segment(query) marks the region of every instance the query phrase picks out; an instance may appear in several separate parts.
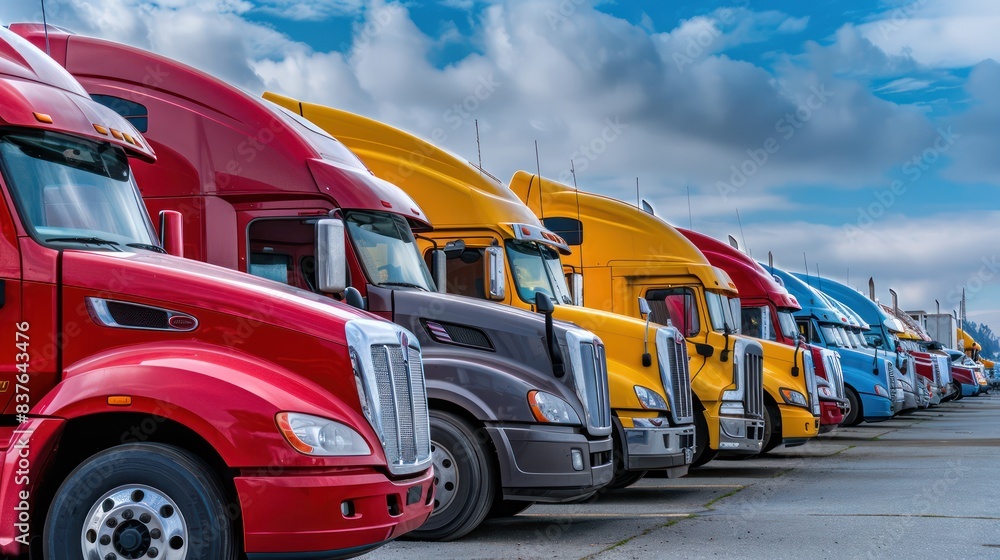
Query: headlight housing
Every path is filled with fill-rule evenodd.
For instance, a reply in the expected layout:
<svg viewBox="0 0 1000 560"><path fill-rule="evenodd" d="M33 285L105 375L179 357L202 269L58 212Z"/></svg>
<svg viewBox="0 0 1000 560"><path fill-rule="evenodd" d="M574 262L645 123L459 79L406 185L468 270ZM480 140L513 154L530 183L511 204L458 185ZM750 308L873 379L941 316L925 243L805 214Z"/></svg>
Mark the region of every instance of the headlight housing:
<svg viewBox="0 0 1000 560"><path fill-rule="evenodd" d="M283 412L276 415L277 426L286 440L297 452L312 456L366 456L371 454L371 449L360 434L352 428L342 423L322 417L301 413Z"/></svg>
<svg viewBox="0 0 1000 560"><path fill-rule="evenodd" d="M787 388L781 388L779 391L786 404L808 408L808 400L801 392Z"/></svg>
<svg viewBox="0 0 1000 560"><path fill-rule="evenodd" d="M653 410L668 410L667 404L664 398L652 389L642 386L635 386L634 389L638 399L643 408Z"/></svg>
<svg viewBox="0 0 1000 560"><path fill-rule="evenodd" d="M884 397L889 398L890 396L888 391L885 387L880 384L874 384L874 390L875 394Z"/></svg>
<svg viewBox="0 0 1000 560"><path fill-rule="evenodd" d="M528 393L527 399L529 406L536 420L543 423L574 424L580 424L581 422L578 415L568 402L554 395L541 391L533 390Z"/></svg>

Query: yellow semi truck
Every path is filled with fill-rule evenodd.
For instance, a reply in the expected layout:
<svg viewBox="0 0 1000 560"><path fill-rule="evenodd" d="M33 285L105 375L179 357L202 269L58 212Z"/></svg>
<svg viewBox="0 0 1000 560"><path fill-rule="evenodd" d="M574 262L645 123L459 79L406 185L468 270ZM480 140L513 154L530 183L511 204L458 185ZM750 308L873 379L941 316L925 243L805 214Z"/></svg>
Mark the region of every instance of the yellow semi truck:
<svg viewBox="0 0 1000 560"><path fill-rule="evenodd" d="M573 238L574 253L567 259L569 275L578 279L571 283L580 288L584 305L632 316L640 314L635 301L643 296L653 308L653 321L678 327L687 339L691 352L692 388L699 411L698 437L709 436L708 457L719 452L760 453L765 439L793 444L818 434L818 418L813 414L805 375L792 376L794 349L767 349L780 354L780 367L766 373L762 342L737 334L742 320L736 287L726 272L711 265L703 254L675 229L652 214L618 200L590 193L522 171L514 175L509 186L555 233Z"/></svg>
<svg viewBox="0 0 1000 560"><path fill-rule="evenodd" d="M624 487L640 479L647 470L666 471L669 477L686 474L695 452L695 430L687 354L682 335L674 328L656 326L632 317L571 305L560 256L571 253L566 241L542 226L533 213L502 183L468 163L423 140L385 124L350 113L267 93L265 98L287 108L329 131L359 156L374 174L401 187L421 206L435 230L420 235L417 240L436 274L446 271L446 282L439 282L449 293L493 300L525 309L536 305L535 293L546 293L555 303L553 317L578 324L598 335L606 346L609 394L615 428L615 477L611 487ZM495 511L518 511L517 496L504 496Z"/></svg>

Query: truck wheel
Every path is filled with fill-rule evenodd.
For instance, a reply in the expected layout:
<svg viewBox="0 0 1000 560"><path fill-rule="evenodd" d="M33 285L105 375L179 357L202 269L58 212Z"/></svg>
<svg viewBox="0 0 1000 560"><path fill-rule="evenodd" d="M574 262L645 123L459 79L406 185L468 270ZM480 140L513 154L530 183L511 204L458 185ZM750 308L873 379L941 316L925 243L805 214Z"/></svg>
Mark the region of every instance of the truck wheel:
<svg viewBox="0 0 1000 560"><path fill-rule="evenodd" d="M850 410L843 420L842 425L847 427L859 425L863 420L863 415L861 407L861 399L853 388L845 385L845 396L849 402Z"/></svg>
<svg viewBox="0 0 1000 560"><path fill-rule="evenodd" d="M460 417L443 411L431 410L430 418L432 459L434 468L435 499L433 513L423 526L408 535L414 538L425 540L448 541L460 538L474 529L483 521L490 509L496 490L495 474L491 455L476 435L476 429Z"/></svg>
<svg viewBox="0 0 1000 560"><path fill-rule="evenodd" d="M524 511L533 505L533 502L525 501L505 500L497 498L494 502L487 515L488 518L504 518L514 516Z"/></svg>
<svg viewBox="0 0 1000 560"><path fill-rule="evenodd" d="M776 405L769 402L766 405L764 419L765 423L764 430L764 435L761 454L762 455L778 447L782 442L780 412Z"/></svg>
<svg viewBox="0 0 1000 560"><path fill-rule="evenodd" d="M200 559L205 560L234 559L237 551L231 519L226 514L227 498L208 465L189 452L172 446L148 443L122 445L103 451L89 458L76 468L59 487L47 514L43 534L44 558L156 558L164 560Z"/></svg>
<svg viewBox="0 0 1000 560"><path fill-rule="evenodd" d="M696 428L695 441L695 450L692 462L690 467L699 467L706 464L717 456L718 451L709 448L710 437L708 431L707 422L704 417L704 412L696 410L695 415L695 424Z"/></svg>
<svg viewBox="0 0 1000 560"><path fill-rule="evenodd" d="M962 388L962 384L958 382L955 382L956 391L954 400L960 400L964 398L963 390Z"/></svg>

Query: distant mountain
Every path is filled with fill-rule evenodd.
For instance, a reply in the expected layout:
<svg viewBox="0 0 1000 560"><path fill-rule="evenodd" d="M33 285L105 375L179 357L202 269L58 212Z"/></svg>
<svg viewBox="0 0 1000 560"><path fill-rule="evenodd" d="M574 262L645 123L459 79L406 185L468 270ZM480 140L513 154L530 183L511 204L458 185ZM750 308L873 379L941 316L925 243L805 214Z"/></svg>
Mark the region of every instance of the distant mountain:
<svg viewBox="0 0 1000 560"><path fill-rule="evenodd" d="M993 360L1000 358L1000 337L987 325L983 323L977 324L967 321L963 325L963 330L979 343L982 348L981 354L986 357Z"/></svg>

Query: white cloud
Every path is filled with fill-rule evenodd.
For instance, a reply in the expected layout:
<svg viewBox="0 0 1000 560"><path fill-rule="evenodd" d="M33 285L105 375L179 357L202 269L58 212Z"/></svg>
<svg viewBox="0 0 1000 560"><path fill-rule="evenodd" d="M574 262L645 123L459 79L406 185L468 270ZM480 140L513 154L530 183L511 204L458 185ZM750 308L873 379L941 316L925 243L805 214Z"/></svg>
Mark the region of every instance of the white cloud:
<svg viewBox="0 0 1000 560"><path fill-rule="evenodd" d="M925 80L921 80L908 77L893 80L873 90L877 93L883 93L890 94L907 92L920 90L928 88L932 82Z"/></svg>
<svg viewBox="0 0 1000 560"><path fill-rule="evenodd" d="M299 21L322 21L334 16L353 14L359 13L365 5L365 0L256 0L256 10L268 14L287 19Z"/></svg>

